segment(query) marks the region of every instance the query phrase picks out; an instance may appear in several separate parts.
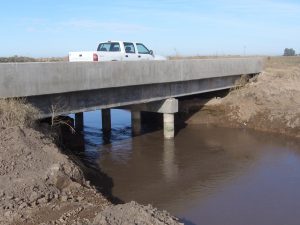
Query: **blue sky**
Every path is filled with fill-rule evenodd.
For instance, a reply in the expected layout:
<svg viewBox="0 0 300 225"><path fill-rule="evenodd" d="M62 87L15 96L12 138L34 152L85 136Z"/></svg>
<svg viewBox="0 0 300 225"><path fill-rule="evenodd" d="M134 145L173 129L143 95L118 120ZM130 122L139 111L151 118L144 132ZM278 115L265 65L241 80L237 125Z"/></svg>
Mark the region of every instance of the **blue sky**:
<svg viewBox="0 0 300 225"><path fill-rule="evenodd" d="M36 57L63 56L67 55L69 51L82 50L95 50L99 41L114 40L122 40L143 42L156 53L164 55L205 55L246 54L280 55L286 47L294 48L300 54L300 0L290 0L202 0L113 0L109 1L95 0L53 0L49 1L35 0L17 1L2 1L0 11L0 56L23 55Z"/></svg>

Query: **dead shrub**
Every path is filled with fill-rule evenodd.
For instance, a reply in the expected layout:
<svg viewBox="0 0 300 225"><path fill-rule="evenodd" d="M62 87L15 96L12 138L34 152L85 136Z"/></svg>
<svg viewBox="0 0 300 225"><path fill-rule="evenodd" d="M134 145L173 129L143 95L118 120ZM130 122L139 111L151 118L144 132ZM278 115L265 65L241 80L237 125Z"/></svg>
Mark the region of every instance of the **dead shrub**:
<svg viewBox="0 0 300 225"><path fill-rule="evenodd" d="M15 98L13 99L0 99L0 128L8 128L18 126L24 127L28 127L33 126L39 115L39 111L31 105L27 103L26 104L26 99L22 98Z"/></svg>

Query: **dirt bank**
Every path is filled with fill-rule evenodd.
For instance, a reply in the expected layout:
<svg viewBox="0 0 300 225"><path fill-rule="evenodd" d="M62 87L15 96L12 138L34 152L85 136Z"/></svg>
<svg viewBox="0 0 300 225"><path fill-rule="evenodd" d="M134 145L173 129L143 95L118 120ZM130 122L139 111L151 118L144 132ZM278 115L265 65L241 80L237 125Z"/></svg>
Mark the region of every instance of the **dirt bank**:
<svg viewBox="0 0 300 225"><path fill-rule="evenodd" d="M0 144L1 148L0 163L0 224L37 224L44 223L49 224L53 223L58 224L74 224L77 222L87 222L106 206L111 204L85 180L82 170L67 156L61 153L60 149L54 144L51 139L40 132L31 128L21 127L12 127L7 129L1 129L0 134Z"/></svg>
<svg viewBox="0 0 300 225"><path fill-rule="evenodd" d="M33 225L40 224L80 224L84 225L95 224L103 224L94 218L101 212L105 213L98 216L101 220L108 221L104 224L128 224L129 218L124 217L124 221L119 214L120 210L119 206L114 206L94 187L86 180L85 175L86 168L73 156L64 152L54 143L54 139L49 135L50 125L38 125L33 122L37 111L20 100L12 101L0 100L0 224L6 225L11 224ZM137 203L121 205L121 209L131 213L131 220L137 221L137 224L177 224L176 219L163 212L160 212L152 208L145 208ZM110 218L118 218L116 223ZM161 222L151 223L156 220Z"/></svg>
<svg viewBox="0 0 300 225"><path fill-rule="evenodd" d="M220 126L245 127L265 131L280 133L296 137L300 137L300 57L279 57L275 58L266 58L266 69L260 74L250 79L248 83L243 83L234 89L226 96L222 98L215 98L208 101L204 99L200 104L198 100L185 102L185 108L189 108L189 105L194 107L198 104L197 112L187 120L187 124L212 124Z"/></svg>

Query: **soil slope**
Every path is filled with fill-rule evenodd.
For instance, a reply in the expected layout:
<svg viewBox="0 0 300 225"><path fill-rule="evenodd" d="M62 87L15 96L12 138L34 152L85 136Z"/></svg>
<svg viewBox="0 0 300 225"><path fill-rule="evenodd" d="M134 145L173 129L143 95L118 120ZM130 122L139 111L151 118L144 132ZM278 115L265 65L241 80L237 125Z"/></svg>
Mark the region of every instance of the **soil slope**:
<svg viewBox="0 0 300 225"><path fill-rule="evenodd" d="M91 222L87 219L91 219L106 206L111 205L104 197L93 188L89 184L85 179L80 167L70 160L66 155L62 154L56 145L47 137L41 133L31 128L17 127L13 127L8 129L1 129L0 134L0 224L39 224L43 223L48 224L75 224L78 222Z"/></svg>
<svg viewBox="0 0 300 225"><path fill-rule="evenodd" d="M248 83L238 86L223 98L216 98L211 100L200 106L200 111L196 113L186 121L190 124L208 123L221 126L246 127L266 131L280 133L296 137L300 137L300 57L281 57L277 58L268 58L266 61L266 69L260 74L250 79Z"/></svg>

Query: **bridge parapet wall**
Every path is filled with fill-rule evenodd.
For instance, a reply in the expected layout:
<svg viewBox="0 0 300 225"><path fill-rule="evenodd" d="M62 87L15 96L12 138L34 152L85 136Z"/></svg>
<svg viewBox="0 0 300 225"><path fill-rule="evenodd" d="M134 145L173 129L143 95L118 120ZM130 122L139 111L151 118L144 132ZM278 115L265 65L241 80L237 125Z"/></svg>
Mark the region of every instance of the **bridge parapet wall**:
<svg viewBox="0 0 300 225"><path fill-rule="evenodd" d="M16 63L0 64L0 98L36 96L74 92L133 86L168 83L181 82L228 76L247 74L253 74L261 72L263 68L263 58L220 58L218 59L175 60L160 61L104 62L94 63L96 62L85 62L71 63L67 62L51 63Z"/></svg>

